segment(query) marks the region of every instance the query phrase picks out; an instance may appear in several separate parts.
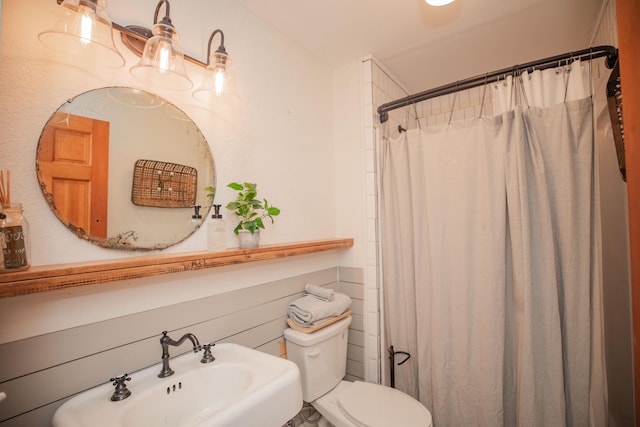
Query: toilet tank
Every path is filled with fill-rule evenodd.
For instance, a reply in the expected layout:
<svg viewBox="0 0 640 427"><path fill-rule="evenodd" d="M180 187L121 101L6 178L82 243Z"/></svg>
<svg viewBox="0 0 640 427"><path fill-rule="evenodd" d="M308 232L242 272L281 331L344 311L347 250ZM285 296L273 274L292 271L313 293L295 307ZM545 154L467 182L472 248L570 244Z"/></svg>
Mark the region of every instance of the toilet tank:
<svg viewBox="0 0 640 427"><path fill-rule="evenodd" d="M297 364L300 370L301 376L303 400L307 402L311 402L331 390L344 378L346 371L348 332L348 328L351 322L351 315L333 324L308 334L288 328L284 331L287 351L287 358Z"/></svg>

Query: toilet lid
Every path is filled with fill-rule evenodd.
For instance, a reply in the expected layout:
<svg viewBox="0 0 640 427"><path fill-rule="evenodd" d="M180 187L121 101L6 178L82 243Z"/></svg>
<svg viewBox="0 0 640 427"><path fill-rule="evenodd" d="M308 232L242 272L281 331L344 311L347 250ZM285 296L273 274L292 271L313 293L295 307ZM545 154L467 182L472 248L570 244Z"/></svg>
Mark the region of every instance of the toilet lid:
<svg viewBox="0 0 640 427"><path fill-rule="evenodd" d="M341 409L350 420L360 426L372 427L381 426L430 426L432 421L430 413L421 403L396 389L375 384L356 381L339 395L338 400Z"/></svg>

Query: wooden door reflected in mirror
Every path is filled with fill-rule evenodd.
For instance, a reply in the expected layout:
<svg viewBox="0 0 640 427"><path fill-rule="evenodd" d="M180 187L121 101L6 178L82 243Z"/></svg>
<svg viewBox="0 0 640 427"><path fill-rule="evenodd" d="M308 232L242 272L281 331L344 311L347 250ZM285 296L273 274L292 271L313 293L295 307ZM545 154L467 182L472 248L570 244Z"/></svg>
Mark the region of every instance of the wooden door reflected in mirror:
<svg viewBox="0 0 640 427"><path fill-rule="evenodd" d="M108 164L109 136L109 122L70 114L55 113L52 117L41 137L37 160L40 182L47 188L52 188L50 205L54 206L61 221L66 224L73 224L78 228L86 230L88 234L96 238L107 239Z"/></svg>

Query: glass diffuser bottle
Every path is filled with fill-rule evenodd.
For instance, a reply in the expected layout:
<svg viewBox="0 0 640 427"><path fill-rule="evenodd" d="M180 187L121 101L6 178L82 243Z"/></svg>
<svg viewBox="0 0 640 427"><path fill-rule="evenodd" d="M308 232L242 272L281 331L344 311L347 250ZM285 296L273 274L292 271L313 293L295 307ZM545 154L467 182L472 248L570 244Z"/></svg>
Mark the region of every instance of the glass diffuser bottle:
<svg viewBox="0 0 640 427"><path fill-rule="evenodd" d="M2 264L0 264L0 268L5 270L16 271L25 269L30 266L30 252L29 225L23 213L23 208L21 204L5 204L0 207L0 245L2 249Z"/></svg>
<svg viewBox="0 0 640 427"><path fill-rule="evenodd" d="M214 212L211 216L208 222L207 239L207 247L209 251L216 252L226 251L226 224L220 212L221 205L212 205Z"/></svg>

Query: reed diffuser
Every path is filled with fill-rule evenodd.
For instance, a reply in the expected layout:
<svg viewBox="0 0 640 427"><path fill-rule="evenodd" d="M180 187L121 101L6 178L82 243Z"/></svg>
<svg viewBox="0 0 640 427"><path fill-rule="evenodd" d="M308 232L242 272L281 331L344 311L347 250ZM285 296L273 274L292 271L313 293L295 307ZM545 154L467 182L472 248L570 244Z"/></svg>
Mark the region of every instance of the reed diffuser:
<svg viewBox="0 0 640 427"><path fill-rule="evenodd" d="M18 203L11 204L11 175L9 170L6 171L6 182L4 171L0 170L0 246L2 249L2 263L0 267L4 267L4 269L13 271L25 269L30 266L30 246L28 230L28 223L24 217L22 205Z"/></svg>
<svg viewBox="0 0 640 427"><path fill-rule="evenodd" d="M0 169L0 205L4 206L10 204L10 172L8 169L6 174L7 180L6 186L5 187L4 172Z"/></svg>

